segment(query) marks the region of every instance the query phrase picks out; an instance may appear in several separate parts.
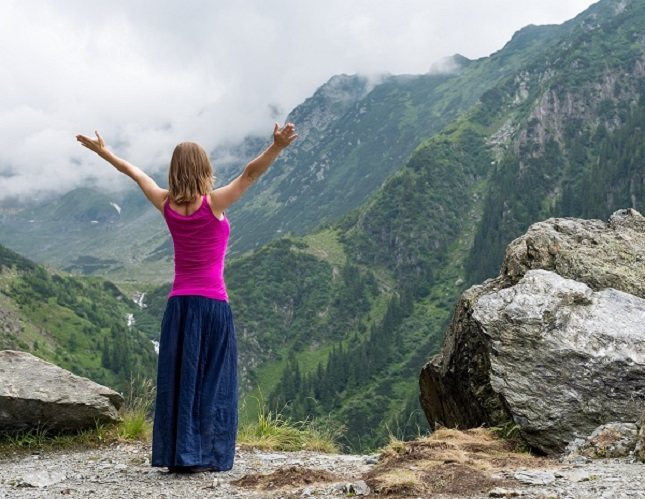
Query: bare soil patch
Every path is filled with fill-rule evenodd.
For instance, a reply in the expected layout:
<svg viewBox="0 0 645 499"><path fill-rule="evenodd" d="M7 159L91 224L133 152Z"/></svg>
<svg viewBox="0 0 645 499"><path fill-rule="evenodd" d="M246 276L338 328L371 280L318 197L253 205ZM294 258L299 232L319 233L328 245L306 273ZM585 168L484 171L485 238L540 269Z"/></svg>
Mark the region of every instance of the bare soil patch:
<svg viewBox="0 0 645 499"><path fill-rule="evenodd" d="M297 487L307 485L318 482L333 482L342 480L342 477L325 470L308 468L298 466L282 467L270 473L263 474L255 473L247 474L236 480L229 482L233 485L242 487L259 489L264 490L271 490L286 487Z"/></svg>

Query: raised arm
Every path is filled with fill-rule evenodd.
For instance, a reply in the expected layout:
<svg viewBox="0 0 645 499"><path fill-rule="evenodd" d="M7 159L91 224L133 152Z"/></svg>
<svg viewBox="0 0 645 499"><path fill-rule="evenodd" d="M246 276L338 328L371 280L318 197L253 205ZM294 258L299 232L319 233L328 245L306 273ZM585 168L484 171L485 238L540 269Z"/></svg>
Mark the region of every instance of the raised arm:
<svg viewBox="0 0 645 499"><path fill-rule="evenodd" d="M278 123L275 123L273 135L273 143L256 158L248 163L241 174L226 185L216 189L211 194L211 204L217 211L222 212L239 199L244 193L269 167L282 151L292 143L296 138L295 127L292 123L287 123L281 130Z"/></svg>
<svg viewBox="0 0 645 499"><path fill-rule="evenodd" d="M149 200L159 211L163 213L163 204L167 195L167 190L158 186L155 181L142 170L125 160L120 158L108 149L103 139L96 130L96 140L79 134L75 137L84 146L96 153L102 158L114 166L119 171L125 174L134 180L139 186Z"/></svg>

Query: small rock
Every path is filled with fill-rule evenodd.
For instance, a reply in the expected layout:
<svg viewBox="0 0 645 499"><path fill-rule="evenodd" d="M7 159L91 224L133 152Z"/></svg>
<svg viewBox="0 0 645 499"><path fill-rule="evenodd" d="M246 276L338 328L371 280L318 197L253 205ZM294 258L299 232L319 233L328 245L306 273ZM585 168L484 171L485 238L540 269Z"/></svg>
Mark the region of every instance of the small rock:
<svg viewBox="0 0 645 499"><path fill-rule="evenodd" d="M369 495L370 493L370 489L366 482L362 480L358 480L352 484L354 494L359 495Z"/></svg>
<svg viewBox="0 0 645 499"><path fill-rule="evenodd" d="M355 482L344 482L338 483L334 485L334 489L342 492L346 494L359 495L367 495L370 493L370 489L368 485L363 480L359 480Z"/></svg>
<svg viewBox="0 0 645 499"><path fill-rule="evenodd" d="M272 453L258 453L257 456L258 457L264 460L270 461L277 460L283 460L288 458L284 454Z"/></svg>
<svg viewBox="0 0 645 499"><path fill-rule="evenodd" d="M310 497L312 496L315 489L315 488L311 486L308 486L304 488L301 494L302 497Z"/></svg>
<svg viewBox="0 0 645 499"><path fill-rule="evenodd" d="M118 471L126 470L128 465L120 463L122 464L116 464L114 468L116 469L114 470L120 470Z"/></svg>
<svg viewBox="0 0 645 499"><path fill-rule="evenodd" d="M585 456L575 456L573 460L572 461L573 464L577 465L581 465L588 464L592 462L592 459Z"/></svg>
<svg viewBox="0 0 645 499"><path fill-rule="evenodd" d="M590 457L601 458L615 458L628 456L636 448L638 437L638 428L636 424L632 423L610 423L598 426L579 448L578 452L583 455Z"/></svg>
<svg viewBox="0 0 645 499"><path fill-rule="evenodd" d="M368 456L365 457L363 462L366 464L377 464L380 456L379 454L376 454Z"/></svg>
<svg viewBox="0 0 645 499"><path fill-rule="evenodd" d="M547 485L555 481L556 478L553 472L539 471L519 471L514 474L514 478L522 483L530 485Z"/></svg>
<svg viewBox="0 0 645 499"><path fill-rule="evenodd" d="M574 482L579 482L590 481L590 474L582 470L573 470L573 471L565 475L564 478L566 478Z"/></svg>
<svg viewBox="0 0 645 499"><path fill-rule="evenodd" d="M564 451L565 456L573 455L577 455L581 446L585 444L585 438L575 438L567 445Z"/></svg>
<svg viewBox="0 0 645 499"><path fill-rule="evenodd" d="M18 483L21 486L32 487L36 487L40 488L49 486L63 481L67 478L65 473L61 472L54 472L43 470L30 473L22 476Z"/></svg>
<svg viewBox="0 0 645 499"><path fill-rule="evenodd" d="M524 494L520 491L512 489L507 489L498 487L493 489L489 493L489 497L496 497L500 498L511 497L518 497Z"/></svg>

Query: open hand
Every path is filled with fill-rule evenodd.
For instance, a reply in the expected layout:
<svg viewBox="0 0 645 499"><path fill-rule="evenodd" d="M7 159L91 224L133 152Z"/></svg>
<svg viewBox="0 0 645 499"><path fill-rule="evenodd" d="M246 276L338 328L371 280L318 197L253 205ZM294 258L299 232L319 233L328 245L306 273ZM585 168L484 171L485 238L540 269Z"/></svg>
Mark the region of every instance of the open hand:
<svg viewBox="0 0 645 499"><path fill-rule="evenodd" d="M100 155L104 155L107 151L107 147L104 140L99 133L95 129L96 139L91 138L80 134L76 135L76 139L84 146Z"/></svg>
<svg viewBox="0 0 645 499"><path fill-rule="evenodd" d="M274 144L281 148L285 148L291 144L298 136L295 132L295 125L292 123L287 123L281 130L278 123L276 121L274 128L273 136Z"/></svg>

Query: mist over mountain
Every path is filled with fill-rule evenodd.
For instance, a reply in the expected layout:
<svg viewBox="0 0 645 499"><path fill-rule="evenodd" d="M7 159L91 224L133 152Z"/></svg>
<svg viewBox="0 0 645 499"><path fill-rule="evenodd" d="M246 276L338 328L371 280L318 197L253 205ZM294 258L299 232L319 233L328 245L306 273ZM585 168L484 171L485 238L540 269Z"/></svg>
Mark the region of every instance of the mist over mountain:
<svg viewBox="0 0 645 499"><path fill-rule="evenodd" d="M547 38L552 30L545 28L536 37L513 39L504 50L478 61L470 61L462 56L453 56L441 65L446 72L432 71L423 75L388 76L376 80L357 75L335 75L288 115L288 120L297 123L299 138L228 213L237 230L229 245L231 255L240 254L272 239L288 233L302 234L336 220L358 206L380 187L388 176L402 166L420 142L431 137L459 114L475 103L481 94L523 62L542 38ZM30 202L27 207L1 211L0 240L15 250L39 262L46 262L80 273L98 273L116 278L131 277L161 281L171 278L172 245L162 218L135 188L122 192L103 192L88 188L80 188L41 204ZM221 146L211 153L219 182L226 182L241 171L245 164L269 144L268 138L250 136L241 143ZM110 212L108 219L92 219L93 213ZM160 185L167 185L167 178L156 176ZM123 212L114 211L111 202L123 208ZM34 239L46 241L44 245L32 245ZM99 264L86 265L88 259Z"/></svg>

